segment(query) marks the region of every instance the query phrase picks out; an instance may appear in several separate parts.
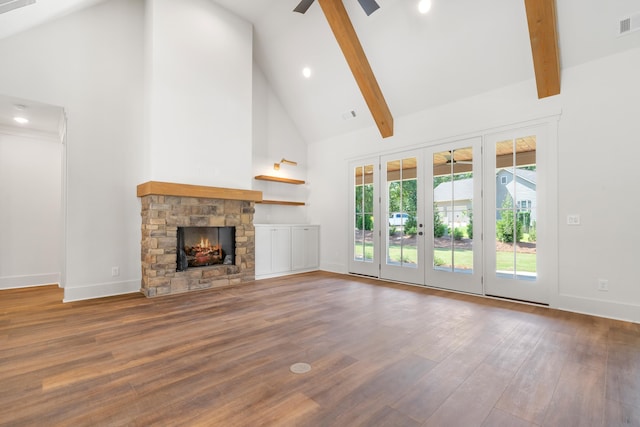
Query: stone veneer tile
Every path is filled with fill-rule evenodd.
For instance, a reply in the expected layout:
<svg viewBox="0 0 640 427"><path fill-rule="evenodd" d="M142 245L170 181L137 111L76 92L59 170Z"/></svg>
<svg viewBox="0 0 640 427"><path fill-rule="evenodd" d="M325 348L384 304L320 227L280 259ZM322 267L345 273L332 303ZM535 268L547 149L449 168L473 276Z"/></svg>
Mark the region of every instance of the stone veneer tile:
<svg viewBox="0 0 640 427"><path fill-rule="evenodd" d="M253 226L254 202L244 201L166 196L148 195L142 197L141 256L142 280L142 292L148 297L152 297L204 289L238 285L255 279L255 231ZM176 272L177 227L183 226L236 226L236 265L222 265L194 268L181 272Z"/></svg>

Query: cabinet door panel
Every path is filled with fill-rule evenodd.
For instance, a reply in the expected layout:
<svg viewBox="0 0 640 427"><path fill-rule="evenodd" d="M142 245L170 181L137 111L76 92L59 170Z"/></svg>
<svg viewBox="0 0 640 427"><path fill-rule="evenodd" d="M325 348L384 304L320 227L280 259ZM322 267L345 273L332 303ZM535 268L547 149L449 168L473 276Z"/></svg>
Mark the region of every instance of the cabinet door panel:
<svg viewBox="0 0 640 427"><path fill-rule="evenodd" d="M292 269L297 270L306 268L306 245L307 232L304 228L298 227L294 227L292 230Z"/></svg>
<svg viewBox="0 0 640 427"><path fill-rule="evenodd" d="M271 264L273 273L285 272L291 270L291 232L289 227L274 227L271 231Z"/></svg>
<svg viewBox="0 0 640 427"><path fill-rule="evenodd" d="M292 228L292 270L299 270L317 268L318 266L318 226L301 226Z"/></svg>
<svg viewBox="0 0 640 427"><path fill-rule="evenodd" d="M268 274L272 272L271 265L271 231L271 227L255 226L255 251L256 249L255 258L255 272L256 276Z"/></svg>

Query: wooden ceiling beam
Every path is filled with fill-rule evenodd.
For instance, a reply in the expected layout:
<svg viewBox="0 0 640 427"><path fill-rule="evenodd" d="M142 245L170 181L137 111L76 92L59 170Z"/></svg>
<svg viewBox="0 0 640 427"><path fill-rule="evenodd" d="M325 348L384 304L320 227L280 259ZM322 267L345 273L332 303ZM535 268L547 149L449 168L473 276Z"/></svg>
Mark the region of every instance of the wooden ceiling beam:
<svg viewBox="0 0 640 427"><path fill-rule="evenodd" d="M555 0L525 0L525 5L527 16L533 60L538 94L539 99L559 94L560 92L560 71Z"/></svg>
<svg viewBox="0 0 640 427"><path fill-rule="evenodd" d="M319 0L320 5L334 35L350 68L378 128L383 138L393 136L393 117L391 113L366 56L342 1L343 0Z"/></svg>

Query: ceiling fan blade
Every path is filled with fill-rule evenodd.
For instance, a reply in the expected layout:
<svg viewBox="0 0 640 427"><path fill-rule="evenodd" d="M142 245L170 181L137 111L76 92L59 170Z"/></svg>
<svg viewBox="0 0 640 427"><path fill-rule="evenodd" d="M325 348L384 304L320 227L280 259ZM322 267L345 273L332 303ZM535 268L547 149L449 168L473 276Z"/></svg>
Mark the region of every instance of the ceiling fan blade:
<svg viewBox="0 0 640 427"><path fill-rule="evenodd" d="M378 9L381 7L378 4L375 0L358 0L361 6L364 10L367 16L369 16Z"/></svg>
<svg viewBox="0 0 640 427"><path fill-rule="evenodd" d="M302 14L306 13L306 12L313 3L316 0L302 0L296 7L293 12L297 12Z"/></svg>

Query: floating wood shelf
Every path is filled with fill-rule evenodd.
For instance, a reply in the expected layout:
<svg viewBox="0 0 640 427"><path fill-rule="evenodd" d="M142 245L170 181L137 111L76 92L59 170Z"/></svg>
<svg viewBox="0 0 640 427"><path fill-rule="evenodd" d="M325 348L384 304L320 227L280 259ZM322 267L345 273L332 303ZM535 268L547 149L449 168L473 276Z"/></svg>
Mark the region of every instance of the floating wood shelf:
<svg viewBox="0 0 640 427"><path fill-rule="evenodd" d="M280 205L295 206L304 206L305 202L284 201L274 200L263 200L255 203L266 204Z"/></svg>
<svg viewBox="0 0 640 427"><path fill-rule="evenodd" d="M204 198L236 200L250 201L259 202L262 198L262 192L258 191L204 186L152 181L137 185L137 196L141 197L149 195L159 195Z"/></svg>
<svg viewBox="0 0 640 427"><path fill-rule="evenodd" d="M305 180L299 180L295 179L278 177L265 175L259 175L254 177L256 180L260 180L278 182L290 184L299 185L305 184Z"/></svg>

